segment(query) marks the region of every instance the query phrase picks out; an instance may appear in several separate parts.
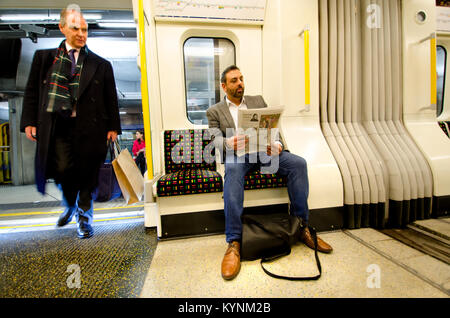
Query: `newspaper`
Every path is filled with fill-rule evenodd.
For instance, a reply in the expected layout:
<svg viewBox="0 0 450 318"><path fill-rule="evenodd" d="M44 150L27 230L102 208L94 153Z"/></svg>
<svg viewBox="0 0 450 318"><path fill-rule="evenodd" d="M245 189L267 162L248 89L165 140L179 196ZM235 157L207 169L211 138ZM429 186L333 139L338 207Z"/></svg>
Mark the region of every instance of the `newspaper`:
<svg viewBox="0 0 450 318"><path fill-rule="evenodd" d="M252 109L240 109L238 112L238 128L237 135L245 135L248 137L249 141L245 148L237 151L237 155L240 156L247 153L262 152L260 151L267 152L267 146L272 144L279 139L279 121L284 109L281 105L280 107L272 107Z"/></svg>

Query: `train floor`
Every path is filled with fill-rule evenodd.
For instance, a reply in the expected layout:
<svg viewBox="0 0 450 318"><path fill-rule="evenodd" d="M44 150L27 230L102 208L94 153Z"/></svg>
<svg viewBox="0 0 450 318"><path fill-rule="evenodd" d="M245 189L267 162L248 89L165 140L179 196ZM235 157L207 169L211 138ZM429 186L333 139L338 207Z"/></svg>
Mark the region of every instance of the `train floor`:
<svg viewBox="0 0 450 318"><path fill-rule="evenodd" d="M416 230L414 235L398 230L382 231L366 228L318 233L320 237L332 245L335 250L330 254L319 254L323 271L320 280L299 282L275 279L265 274L258 261L243 261L238 277L231 281L223 281L220 272L221 261L227 246L224 234L173 240L158 241L155 228L144 228L143 204L126 205L121 199L95 204L94 223L95 234L91 239L80 240L76 236L76 226L74 222L62 228L56 228L55 223L61 211L59 190L50 183L45 197L37 193L34 186L0 186L0 298L56 297L77 298L333 298L450 298L450 270L448 249L450 242L450 218L445 218L416 221L408 230ZM290 276L312 276L317 274L314 252L303 244L296 244L290 255L265 265L267 269L278 274ZM414 238L421 233L420 239Z"/></svg>

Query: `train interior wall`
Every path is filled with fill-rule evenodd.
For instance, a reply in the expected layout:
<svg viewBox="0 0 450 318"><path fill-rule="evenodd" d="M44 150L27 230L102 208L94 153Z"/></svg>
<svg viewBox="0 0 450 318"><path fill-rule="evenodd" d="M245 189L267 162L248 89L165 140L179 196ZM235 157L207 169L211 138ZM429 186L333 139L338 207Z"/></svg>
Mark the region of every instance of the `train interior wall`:
<svg viewBox="0 0 450 318"><path fill-rule="evenodd" d="M435 107L429 102L432 95L430 40L425 39L436 30L435 1L379 1L375 4L355 1L266 1L264 21L259 23L244 21L197 19L158 16L158 2L143 2L146 19L146 53L148 57L151 127L154 172L157 176L164 175L161 139L164 130L207 128L205 123L194 123L184 116L173 116L173 110L180 114L186 113L186 80L183 44L191 37L227 38L235 47L236 63L245 74L246 94L261 94L270 106L285 106L280 130L290 151L304 157L308 163L310 186L309 204L314 216L314 210L340 208L341 218L339 226L350 227L372 226L382 228L386 226L402 227L416 219L446 214L446 203L437 206L436 202L447 202L450 189L448 182L450 156L447 137L437 125ZM217 203L188 206L178 209L167 199L156 197L154 188L157 178L146 182L154 195L148 209L158 225L161 215L172 215L218 209ZM252 199L252 194L248 194L244 205L249 207L281 202L274 199ZM309 65L305 64L305 30L309 32ZM425 13L425 19L419 21L420 13ZM331 34L335 22L337 34ZM350 13L353 9L357 12L353 19ZM387 34L385 30L391 30L394 35ZM307 97L311 104L306 107ZM307 70L310 76L305 80Z"/></svg>

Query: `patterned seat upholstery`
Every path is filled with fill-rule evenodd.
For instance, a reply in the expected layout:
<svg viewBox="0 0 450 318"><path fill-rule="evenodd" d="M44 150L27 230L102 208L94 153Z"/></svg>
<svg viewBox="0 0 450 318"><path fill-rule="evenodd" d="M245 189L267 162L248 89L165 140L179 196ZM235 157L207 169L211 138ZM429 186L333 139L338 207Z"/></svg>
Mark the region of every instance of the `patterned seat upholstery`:
<svg viewBox="0 0 450 318"><path fill-rule="evenodd" d="M439 123L439 125L446 135L450 138L449 127L448 129L449 125L449 122L446 122L442 121L437 123Z"/></svg>
<svg viewBox="0 0 450 318"><path fill-rule="evenodd" d="M170 130L164 132L164 157L166 174L159 179L157 185L157 196L162 197L202 193L223 192L223 184L222 177L216 170L214 147L209 134L208 130L198 129L200 130ZM245 177L244 189L247 190L269 188L286 187L286 178L277 174L262 174L256 170L248 173Z"/></svg>
<svg viewBox="0 0 450 318"><path fill-rule="evenodd" d="M214 171L198 169L191 169L187 170L180 170L163 176L159 179L157 188L158 192L158 196L169 196L193 194L200 193L221 192L223 188L222 178L218 172Z"/></svg>
<svg viewBox="0 0 450 318"><path fill-rule="evenodd" d="M202 193L219 192L223 191L223 184L221 175L216 170L214 151L214 147L210 139L208 130L203 130L172 130L164 132L164 150L165 168L166 174L159 179L157 185L157 194L161 197Z"/></svg>
<svg viewBox="0 0 450 318"><path fill-rule="evenodd" d="M164 132L164 150L165 168L166 174L175 172L181 170L196 169L216 171L213 143L210 140L209 130L196 129L198 130L170 130Z"/></svg>
<svg viewBox="0 0 450 318"><path fill-rule="evenodd" d="M270 188L285 187L287 186L286 181L286 177L278 174L261 174L258 170L247 173L248 174L245 176L244 187L245 190L257 189Z"/></svg>

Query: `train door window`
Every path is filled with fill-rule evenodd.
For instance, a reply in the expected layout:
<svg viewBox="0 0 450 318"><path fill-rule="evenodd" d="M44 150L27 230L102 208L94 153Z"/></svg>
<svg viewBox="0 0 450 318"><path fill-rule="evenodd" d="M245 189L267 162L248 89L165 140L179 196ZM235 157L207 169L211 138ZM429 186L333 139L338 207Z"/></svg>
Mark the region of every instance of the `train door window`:
<svg viewBox="0 0 450 318"><path fill-rule="evenodd" d="M193 37L186 40L184 44L184 55L185 77L187 118L194 124L206 125L208 123L206 115L206 110L211 106L218 102L224 97L224 93L221 87L220 79L221 71L230 65L235 64L235 46L230 40L221 38L199 38Z"/></svg>
<svg viewBox="0 0 450 318"><path fill-rule="evenodd" d="M443 46L439 45L437 47L437 61L436 59L437 65L437 116L440 116L443 110L444 102L445 83L446 67L446 62L447 54L446 50Z"/></svg>

